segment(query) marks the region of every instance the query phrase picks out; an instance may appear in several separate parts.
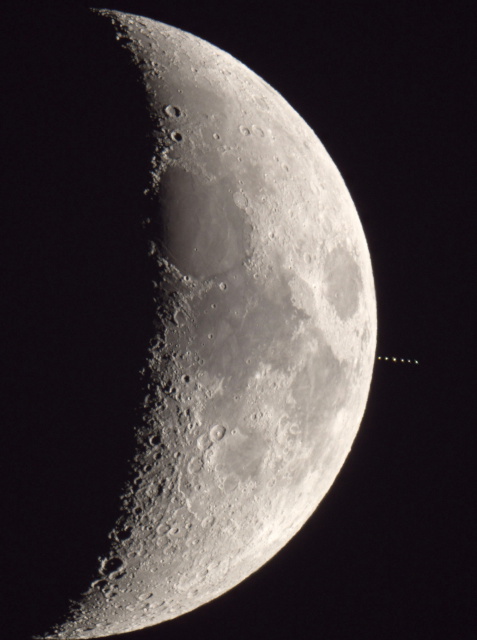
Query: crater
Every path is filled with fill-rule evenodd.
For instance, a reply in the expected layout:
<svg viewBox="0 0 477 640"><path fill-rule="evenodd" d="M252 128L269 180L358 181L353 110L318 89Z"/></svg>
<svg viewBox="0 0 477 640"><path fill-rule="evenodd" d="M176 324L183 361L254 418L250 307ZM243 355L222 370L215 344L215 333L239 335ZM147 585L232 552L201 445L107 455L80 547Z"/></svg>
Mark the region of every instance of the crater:
<svg viewBox="0 0 477 640"><path fill-rule="evenodd" d="M178 117L182 114L181 113L180 109L176 106L172 105L168 105L164 107L164 112L167 116L172 117Z"/></svg>
<svg viewBox="0 0 477 640"><path fill-rule="evenodd" d="M210 437L212 441L217 442L221 440L222 440L225 435L226 431L225 427L222 425L217 424L212 427L210 431Z"/></svg>

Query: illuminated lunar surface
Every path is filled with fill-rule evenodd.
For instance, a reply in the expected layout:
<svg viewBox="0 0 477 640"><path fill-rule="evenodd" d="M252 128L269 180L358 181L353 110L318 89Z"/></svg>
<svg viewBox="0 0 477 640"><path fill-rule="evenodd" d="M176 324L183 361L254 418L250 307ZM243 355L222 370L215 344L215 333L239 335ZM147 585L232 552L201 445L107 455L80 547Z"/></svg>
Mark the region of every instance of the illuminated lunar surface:
<svg viewBox="0 0 477 640"><path fill-rule="evenodd" d="M123 507L110 536L110 554L99 559L96 580L84 590L65 619L41 638L91 638L132 631L179 616L223 594L262 566L296 534L322 500L345 461L363 416L371 380L376 340L376 306L370 257L356 210L339 172L315 134L285 100L253 72L226 53L188 33L145 18L102 9L96 19L109 21L118 45L127 49L141 76L148 102L156 150L150 164L149 186L143 196L153 203L154 215L143 223L149 239L149 257L156 267L156 324L142 375L148 391L141 408L142 424L135 425L138 451L130 464L133 478L122 490Z"/></svg>

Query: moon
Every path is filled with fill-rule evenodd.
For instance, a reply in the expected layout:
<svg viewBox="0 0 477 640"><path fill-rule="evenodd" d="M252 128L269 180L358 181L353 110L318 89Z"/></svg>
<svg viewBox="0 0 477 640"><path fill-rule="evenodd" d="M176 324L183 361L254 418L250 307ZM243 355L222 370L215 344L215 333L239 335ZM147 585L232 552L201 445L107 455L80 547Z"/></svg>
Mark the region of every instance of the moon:
<svg viewBox="0 0 477 640"><path fill-rule="evenodd" d="M147 358L140 373L145 393L135 430L137 444L134 459L130 460L131 478L121 493L122 507L110 534L110 553L98 559L97 574L58 624L38 638L94 638L141 629L182 615L225 593L269 561L302 527L328 491L348 455L364 413L372 375L376 342L376 304L371 263L365 237L354 204L337 168L314 133L282 96L235 58L191 34L152 20L111 10L94 10L99 20L107 21L118 44L128 51L144 89L154 147L143 196L151 203L152 216L142 221L149 259L154 266L156 318Z"/></svg>

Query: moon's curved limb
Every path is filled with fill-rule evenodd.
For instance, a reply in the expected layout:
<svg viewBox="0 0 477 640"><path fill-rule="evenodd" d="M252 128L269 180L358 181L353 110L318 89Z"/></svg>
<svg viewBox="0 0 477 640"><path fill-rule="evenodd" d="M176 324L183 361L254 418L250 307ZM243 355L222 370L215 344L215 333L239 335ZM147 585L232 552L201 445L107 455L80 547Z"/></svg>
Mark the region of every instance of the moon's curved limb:
<svg viewBox="0 0 477 640"><path fill-rule="evenodd" d="M64 621L43 638L91 638L135 630L176 617L221 595L263 565L300 529L327 492L347 456L364 412L373 368L376 339L376 307L370 257L358 216L341 176L314 133L278 93L230 55L187 33L145 18L106 10L97 12L113 24L119 44L127 48L141 71L151 115L151 129L157 142L145 197L156 205L156 214L144 222L150 238L150 258L157 266L157 323L143 375L150 391L143 403L143 422L137 429L137 453L131 464L136 476L123 492L123 509L112 531L110 555L99 560L98 575Z"/></svg>

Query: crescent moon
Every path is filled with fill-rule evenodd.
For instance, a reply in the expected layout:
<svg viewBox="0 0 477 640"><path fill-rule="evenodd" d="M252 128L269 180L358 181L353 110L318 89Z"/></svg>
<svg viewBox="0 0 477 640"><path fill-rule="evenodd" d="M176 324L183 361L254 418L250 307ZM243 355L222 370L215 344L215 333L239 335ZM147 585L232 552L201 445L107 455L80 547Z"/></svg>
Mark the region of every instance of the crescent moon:
<svg viewBox="0 0 477 640"><path fill-rule="evenodd" d="M136 630L180 616L220 596L265 564L298 532L330 488L348 454L364 414L375 356L377 322L373 275L367 243L354 205L336 166L312 130L276 90L231 56L189 33L149 19L109 10L95 10L99 19L109 21L120 46L128 50L140 74L148 104L155 147L144 197L150 200L155 214L142 222L149 241L149 259L156 267L156 327L141 375L148 392L140 409L142 420L136 427L137 453L131 462L132 478L123 491L122 509L110 535L110 553L98 559L97 575L61 622L40 638L94 638Z"/></svg>

